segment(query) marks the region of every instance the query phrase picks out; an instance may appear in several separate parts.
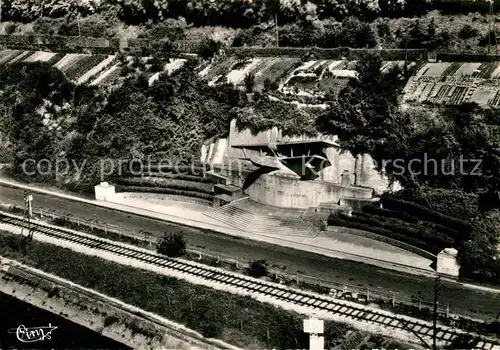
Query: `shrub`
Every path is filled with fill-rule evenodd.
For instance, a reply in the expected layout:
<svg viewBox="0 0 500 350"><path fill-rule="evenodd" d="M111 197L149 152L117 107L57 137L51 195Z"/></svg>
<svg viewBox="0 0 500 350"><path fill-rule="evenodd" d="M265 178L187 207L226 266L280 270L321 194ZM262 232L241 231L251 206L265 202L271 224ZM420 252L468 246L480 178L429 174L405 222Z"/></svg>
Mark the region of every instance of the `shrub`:
<svg viewBox="0 0 500 350"><path fill-rule="evenodd" d="M459 250L459 254L458 258L461 266L460 274L465 277L486 282L500 283L500 260L494 258L498 255L498 248L499 240L498 229L500 226L500 210L494 210L477 217L470 221L472 228L469 239L463 242Z"/></svg>
<svg viewBox="0 0 500 350"><path fill-rule="evenodd" d="M250 276L256 278L263 277L267 276L268 273L267 268L267 264L266 260L257 260L250 262L250 263L247 271Z"/></svg>
<svg viewBox="0 0 500 350"><path fill-rule="evenodd" d="M478 31L468 24L467 24L463 26L459 32L458 35L460 38L465 40L466 39L472 38L478 36Z"/></svg>
<svg viewBox="0 0 500 350"><path fill-rule="evenodd" d="M489 324L487 328L490 333L493 333L497 335L498 336L500 336L500 321L496 320Z"/></svg>
<svg viewBox="0 0 500 350"><path fill-rule="evenodd" d="M162 237L158 243L157 248L158 253L170 257L179 257L184 255L186 251L186 242L182 235L174 233L166 234Z"/></svg>
<svg viewBox="0 0 500 350"><path fill-rule="evenodd" d="M244 78L244 85L247 92L249 93L253 92L253 91L255 84L255 74L253 73L248 73Z"/></svg>
<svg viewBox="0 0 500 350"><path fill-rule="evenodd" d="M198 55L204 59L209 59L213 57L219 50L221 46L221 43L217 42L210 38L204 38L200 43L197 52Z"/></svg>
<svg viewBox="0 0 500 350"><path fill-rule="evenodd" d="M8 23L5 27L5 32L7 35L11 35L11 34L15 33L16 29L17 29L17 25L14 23Z"/></svg>
<svg viewBox="0 0 500 350"><path fill-rule="evenodd" d="M104 327L107 327L118 322L118 318L115 316L106 316L106 318L104 320Z"/></svg>
<svg viewBox="0 0 500 350"><path fill-rule="evenodd" d="M278 90L279 86L278 82L276 81L272 81L268 78L266 78L263 83L264 89L264 91L273 91Z"/></svg>
<svg viewBox="0 0 500 350"><path fill-rule="evenodd" d="M162 60L157 57L155 57L149 62L150 64L149 71L153 73L155 73L163 71L164 67Z"/></svg>

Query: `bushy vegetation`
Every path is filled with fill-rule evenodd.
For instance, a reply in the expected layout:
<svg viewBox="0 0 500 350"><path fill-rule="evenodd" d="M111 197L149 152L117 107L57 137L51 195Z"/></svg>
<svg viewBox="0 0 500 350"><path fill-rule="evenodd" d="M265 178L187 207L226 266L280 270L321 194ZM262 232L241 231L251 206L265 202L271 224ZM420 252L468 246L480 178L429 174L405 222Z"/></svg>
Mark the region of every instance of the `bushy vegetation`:
<svg viewBox="0 0 500 350"><path fill-rule="evenodd" d="M359 48L380 46L384 48L400 48L423 47L432 50L486 52L488 27L483 2L471 2L416 0L395 1L387 0L365 0L348 2L327 0L293 1L287 0L269 0L226 2L206 2L202 0L123 1L115 0L103 2L73 3L68 0L49 1L31 0L5 0L2 6L2 21L15 21L6 28L9 33L26 31L18 22L34 22L33 33L115 38L122 36L133 38L137 37L156 40L167 39L171 42L192 38L194 32L196 39L194 45L189 44L192 40L183 40L183 46L187 45L206 58L212 57L222 42L228 45L231 41L213 34L211 29L197 30L201 27L220 27L242 29L235 39L234 46L252 45L267 46L276 46L276 36L272 22L277 18L279 26L279 45L297 47L311 46L330 47L346 46ZM233 37L237 32L228 35Z"/></svg>
<svg viewBox="0 0 500 350"><path fill-rule="evenodd" d="M264 260L257 260L255 261L251 261L249 264L248 271L247 271L250 276L258 278L267 276L268 272L267 268L268 266L267 262Z"/></svg>
<svg viewBox="0 0 500 350"><path fill-rule="evenodd" d="M311 110L298 109L293 105L282 102L272 101L256 93L253 102L246 106L237 108L233 111L237 118L237 127L242 128L249 127L255 133L275 127L278 127L286 135L301 135L316 136L318 132L315 123L316 117L319 112Z"/></svg>
<svg viewBox="0 0 500 350"><path fill-rule="evenodd" d="M354 154L370 153L376 161L379 169L384 170L391 179L400 181L407 189L399 194L386 194L382 199L383 207L392 211L368 210L369 216L356 215L350 220L332 218L331 222L378 233L421 247L432 244L432 252L447 245L459 248L462 276L497 281L498 262L494 258L498 253L500 231L490 218L500 206L500 187L495 174L500 174L500 114L499 110L483 109L473 104L465 104L458 107L399 109L397 97L401 88L399 81L402 72L395 70L384 77L376 67L380 67L380 61L375 57L369 57L359 64L359 79L350 83L326 112L317 119L318 129L327 134L338 135L342 146ZM387 160L401 160L398 164ZM405 213L392 215L394 211ZM479 168L476 159L481 161ZM380 214L384 219L377 219ZM411 223L416 218L420 221Z"/></svg>
<svg viewBox="0 0 500 350"><path fill-rule="evenodd" d="M119 170L118 160L142 159L147 163L146 156L151 156L155 159L168 159L170 165L181 159L187 164L197 159L203 142L210 137L223 136L228 132L231 110L239 101L229 96L239 93L222 89L216 90L201 83L193 72L193 65L189 64L171 76L163 76L150 88L144 76L138 75L127 78L121 86L108 92L91 87L73 85L57 70L44 63L18 63L0 66L2 113L0 120L2 131L13 144L12 151L15 174L26 179L45 181L55 181L54 172L47 171L47 175L27 176L34 168L23 169L23 164L27 159L39 160L48 159L53 167L57 159L65 158L73 162L63 177L64 181L75 183L80 190L91 190L94 185L101 180L101 161L110 160L107 164L115 170ZM83 166L82 171L78 171L77 167Z"/></svg>
<svg viewBox="0 0 500 350"><path fill-rule="evenodd" d="M157 247L158 254L162 254L174 258L183 256L186 252L186 246L187 244L185 240L182 235L174 233L169 233L171 234L166 233L159 241Z"/></svg>

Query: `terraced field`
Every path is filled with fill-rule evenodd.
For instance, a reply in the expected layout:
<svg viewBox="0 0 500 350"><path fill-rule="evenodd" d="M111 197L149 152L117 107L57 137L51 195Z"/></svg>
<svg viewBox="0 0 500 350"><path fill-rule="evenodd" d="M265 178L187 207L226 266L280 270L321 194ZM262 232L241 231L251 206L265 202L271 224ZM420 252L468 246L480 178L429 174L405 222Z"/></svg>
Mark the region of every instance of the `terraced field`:
<svg viewBox="0 0 500 350"><path fill-rule="evenodd" d="M296 57L264 57L241 59L229 56L220 59L204 68L199 73L211 86L227 82L242 88L245 75L252 73L255 77L255 89L260 92L264 87L264 83L266 79L275 84L282 95L293 97L300 96L304 98L318 99L323 97L330 92L337 92L352 78L356 77L358 73L354 70L356 61L338 60L316 60L304 61ZM403 62L395 61L393 62L384 62L381 70L385 71L394 65L402 66Z"/></svg>
<svg viewBox="0 0 500 350"><path fill-rule="evenodd" d="M417 103L426 102L438 104L460 104L466 102L474 102L484 106L500 107L500 62L477 62L473 63L463 62L440 62L438 63L427 63L418 71L416 75L409 80L404 90L404 101L408 103L417 102Z"/></svg>
<svg viewBox="0 0 500 350"><path fill-rule="evenodd" d="M60 70L72 81L78 84L101 85L114 84L120 76L121 70L120 65L115 55L83 54L79 54L73 53L69 54L38 51L34 51L12 50L8 49L0 51L0 64L11 64L17 62L45 62ZM181 67L185 60L181 59L175 59L165 64L164 71L171 72ZM150 75L150 83L157 79L160 73L155 73Z"/></svg>

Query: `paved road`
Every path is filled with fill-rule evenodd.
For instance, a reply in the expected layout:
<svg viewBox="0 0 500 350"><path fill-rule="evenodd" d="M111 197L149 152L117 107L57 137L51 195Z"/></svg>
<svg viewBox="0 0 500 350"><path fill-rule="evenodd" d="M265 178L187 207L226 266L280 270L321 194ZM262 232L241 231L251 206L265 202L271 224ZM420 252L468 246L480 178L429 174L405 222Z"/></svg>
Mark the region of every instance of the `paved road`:
<svg viewBox="0 0 500 350"><path fill-rule="evenodd" d="M262 242L257 242L219 234L207 232L197 229L184 230L184 236L192 248L202 248L221 255L252 260L265 259L271 264L286 265L288 271L293 273L300 271L305 274L371 289L378 288L395 292L399 295L420 297L424 300L433 301L433 279L421 276L408 275L394 271L386 270L375 266L327 257L302 251L294 250ZM121 226L129 230L139 231L144 230L158 236L166 232L175 231L180 226L157 220L68 200L52 196L36 193L34 201L34 210L55 211L59 213L64 213L87 220L91 219L103 223ZM456 283L444 281L441 290L440 305L451 305L451 311L476 317L486 318L494 318L500 306L500 297L498 293L494 293L466 288ZM23 190L8 187L0 186L0 202L23 206Z"/></svg>

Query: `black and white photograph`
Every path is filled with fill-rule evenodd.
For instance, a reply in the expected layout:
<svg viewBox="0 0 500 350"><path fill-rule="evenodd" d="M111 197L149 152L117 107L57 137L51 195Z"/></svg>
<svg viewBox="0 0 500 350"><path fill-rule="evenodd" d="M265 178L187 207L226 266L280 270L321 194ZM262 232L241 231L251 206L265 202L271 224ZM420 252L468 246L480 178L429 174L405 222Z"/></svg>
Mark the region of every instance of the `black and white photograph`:
<svg viewBox="0 0 500 350"><path fill-rule="evenodd" d="M500 350L500 0L0 0L0 349L185 350Z"/></svg>

